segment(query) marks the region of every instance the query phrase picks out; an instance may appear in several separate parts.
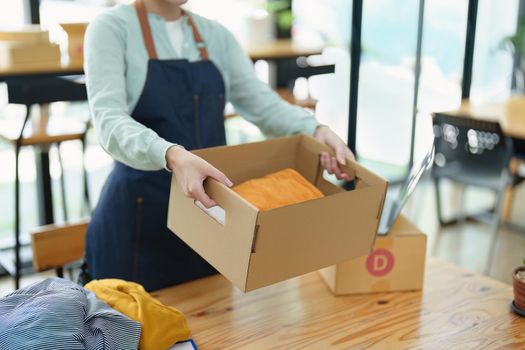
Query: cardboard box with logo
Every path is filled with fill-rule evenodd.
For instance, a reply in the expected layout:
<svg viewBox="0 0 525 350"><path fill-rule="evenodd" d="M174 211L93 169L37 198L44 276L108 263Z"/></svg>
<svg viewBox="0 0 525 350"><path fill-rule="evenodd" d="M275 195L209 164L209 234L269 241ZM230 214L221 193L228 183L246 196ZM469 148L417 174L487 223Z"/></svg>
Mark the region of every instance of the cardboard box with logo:
<svg viewBox="0 0 525 350"><path fill-rule="evenodd" d="M377 237L373 252L369 255L353 259L322 269L319 273L331 291L337 295L417 290L421 289L423 284L426 249L426 236L419 229L403 216L401 214L387 235Z"/></svg>
<svg viewBox="0 0 525 350"><path fill-rule="evenodd" d="M387 187L386 181L355 162L349 161L343 170L355 177L356 187L353 191L346 191L325 180L319 158L321 152L331 150L305 134L248 144L203 149L193 152L222 171L236 184L287 168L294 168L326 196L321 198L262 212L231 189L213 180L205 180L205 191L225 210L225 221L222 225L196 205L194 200L184 196L176 182L175 174L172 180L168 217L168 227L242 291L250 291L353 258L369 254L374 243Z"/></svg>

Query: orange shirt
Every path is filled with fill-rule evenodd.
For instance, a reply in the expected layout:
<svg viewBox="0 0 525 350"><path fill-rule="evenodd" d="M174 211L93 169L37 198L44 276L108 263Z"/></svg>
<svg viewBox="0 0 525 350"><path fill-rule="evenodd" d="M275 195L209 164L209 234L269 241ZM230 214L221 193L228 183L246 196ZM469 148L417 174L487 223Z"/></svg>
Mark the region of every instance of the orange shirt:
<svg viewBox="0 0 525 350"><path fill-rule="evenodd" d="M300 173L293 169L289 168L267 175L263 177L246 181L234 187L233 190L256 207L261 211L265 211L284 206L298 203L309 200L322 198L323 194L312 184L305 179Z"/></svg>

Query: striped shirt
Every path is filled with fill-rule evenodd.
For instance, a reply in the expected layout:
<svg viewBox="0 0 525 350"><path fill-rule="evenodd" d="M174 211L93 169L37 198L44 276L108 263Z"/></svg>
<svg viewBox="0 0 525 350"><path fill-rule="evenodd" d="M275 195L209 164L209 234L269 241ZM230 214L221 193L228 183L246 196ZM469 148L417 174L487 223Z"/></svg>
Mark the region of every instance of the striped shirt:
<svg viewBox="0 0 525 350"><path fill-rule="evenodd" d="M69 350L84 349L103 350L108 349L133 350L138 348L141 328L140 323L134 321L111 308L105 303L96 298L95 294L79 286L73 282L58 278L50 278L18 290L0 299L0 350Z"/></svg>

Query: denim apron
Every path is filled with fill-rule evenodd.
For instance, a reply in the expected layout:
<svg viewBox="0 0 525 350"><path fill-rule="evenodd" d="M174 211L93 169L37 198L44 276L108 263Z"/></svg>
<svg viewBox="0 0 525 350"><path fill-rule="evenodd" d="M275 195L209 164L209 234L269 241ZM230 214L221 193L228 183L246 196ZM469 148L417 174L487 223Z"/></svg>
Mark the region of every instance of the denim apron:
<svg viewBox="0 0 525 350"><path fill-rule="evenodd" d="M90 277L94 279L107 278L119 278L140 283L149 291L158 289L216 273L212 267L167 228L167 214L171 175L168 171L141 171L117 162L105 184L88 228L86 242L86 260ZM225 144L224 116L225 92L224 82L218 69L208 57L205 45L190 15L186 15L202 60L191 62L185 59L167 60L158 60L145 9L141 0L137 0L135 4L149 58L146 82L138 102L131 116L137 121L156 132L161 137L171 142L182 145L189 150Z"/></svg>

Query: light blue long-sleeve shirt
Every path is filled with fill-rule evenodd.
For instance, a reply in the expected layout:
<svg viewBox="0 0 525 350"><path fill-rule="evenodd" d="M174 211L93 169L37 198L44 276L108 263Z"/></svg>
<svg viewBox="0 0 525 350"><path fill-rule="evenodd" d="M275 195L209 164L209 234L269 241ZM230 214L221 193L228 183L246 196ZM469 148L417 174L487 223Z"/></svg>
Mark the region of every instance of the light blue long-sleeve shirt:
<svg viewBox="0 0 525 350"><path fill-rule="evenodd" d="M85 63L86 81L90 107L95 128L102 146L113 158L132 167L143 170L159 170L166 166L165 153L173 144L158 136L157 133L136 121L130 116L139 98L145 83L148 58L135 9L132 5L117 5L96 18L89 24L85 39ZM222 73L226 89L226 99L232 103L238 113L255 124L267 135L278 136L299 133L313 134L318 123L313 115L300 108L283 101L268 85L260 81L255 75L252 64L232 34L224 27L216 22L192 13L192 17L205 42L210 58ZM169 39L165 19L151 12L148 16L155 46L159 59L185 58L191 61L200 60L199 52L194 41L192 32L187 22L187 16L183 20L183 41L180 56L178 56Z"/></svg>

